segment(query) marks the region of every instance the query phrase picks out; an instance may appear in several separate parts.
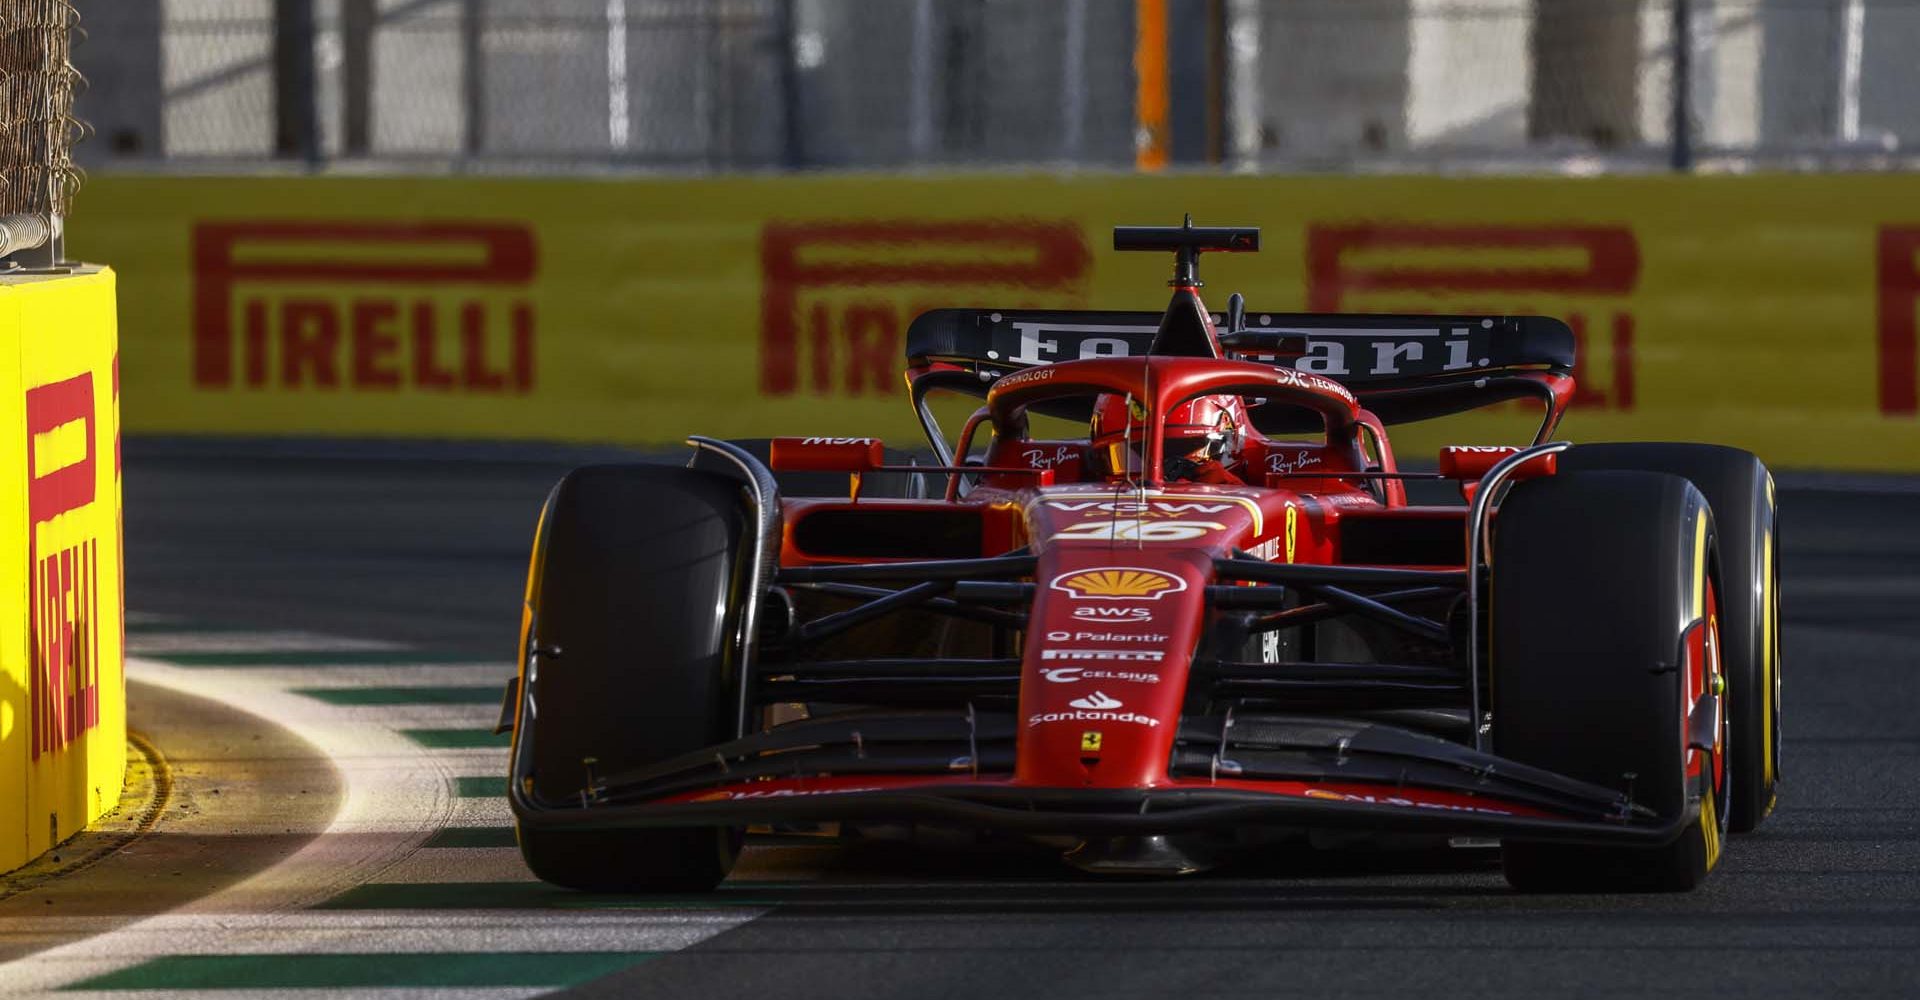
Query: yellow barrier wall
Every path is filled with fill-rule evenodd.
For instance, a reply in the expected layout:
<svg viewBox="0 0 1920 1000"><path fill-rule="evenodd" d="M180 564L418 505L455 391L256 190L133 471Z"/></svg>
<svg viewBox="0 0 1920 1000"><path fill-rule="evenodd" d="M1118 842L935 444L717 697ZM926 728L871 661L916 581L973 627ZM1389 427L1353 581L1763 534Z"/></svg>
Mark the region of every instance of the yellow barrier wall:
<svg viewBox="0 0 1920 1000"><path fill-rule="evenodd" d="M0 587L6 588L12 613L0 617L0 872L13 869L52 847L118 803L124 777L126 705L123 666L123 608L117 360L114 274L103 268L83 268L69 276L0 278L0 443L0 519Z"/></svg>
<svg viewBox="0 0 1920 1000"><path fill-rule="evenodd" d="M945 304L1159 309L1168 260L1106 250L1113 223L1176 223L1186 210L1203 222L1262 225L1264 253L1209 257L1202 270L1218 306L1241 289L1255 311L1304 309L1540 312L1568 317L1582 336L1581 397L1564 431L1575 440L1685 438L1744 446L1785 468L1920 469L1914 317L1920 290L1920 176L1645 177L1592 179L1067 177L1009 176L598 180L98 177L70 237L77 250L119 262L127 287L126 366L137 392L127 418L136 432L673 441L684 435L875 434L917 441L899 377L901 332L915 310ZM1441 444L1510 441L1526 422L1511 408L1453 423L1443 434L1418 425L1397 436L1403 456Z"/></svg>

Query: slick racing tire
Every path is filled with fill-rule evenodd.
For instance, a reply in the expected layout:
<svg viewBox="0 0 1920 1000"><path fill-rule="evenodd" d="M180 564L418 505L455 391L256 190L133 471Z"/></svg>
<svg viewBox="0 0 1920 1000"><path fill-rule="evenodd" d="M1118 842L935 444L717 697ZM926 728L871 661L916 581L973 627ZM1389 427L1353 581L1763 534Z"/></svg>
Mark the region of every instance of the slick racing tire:
<svg viewBox="0 0 1920 1000"><path fill-rule="evenodd" d="M512 756L517 795L559 811L582 809L601 780L725 741L731 737L732 643L743 573L740 554L748 514L735 481L714 473L657 465L608 465L577 468L555 486L543 510L530 567L522 642L522 697ZM516 821L519 846L529 868L545 881L580 890L630 892L707 890L727 876L740 847L742 832L732 828L576 830L545 828L521 815Z"/></svg>
<svg viewBox="0 0 1920 1000"><path fill-rule="evenodd" d="M1713 518L1705 499L1689 482L1676 476L1639 472L1567 473L1515 486L1495 516L1490 588L1492 747L1504 757L1626 793L1645 823L1685 823L1674 841L1655 846L1598 846L1507 839L1502 845L1507 881L1522 891L1684 891L1695 887L1717 863L1726 822L1728 717L1714 691L1721 686L1714 628Z"/></svg>
<svg viewBox="0 0 1920 1000"><path fill-rule="evenodd" d="M1559 469L1568 472L1610 469L1658 472L1685 477L1699 489L1711 506L1719 535L1721 642L1732 706L1731 799L1729 830L1738 833L1755 829L1776 805L1780 772L1781 677L1778 519L1773 479L1763 462L1748 452L1722 446L1684 443L1622 443L1573 446L1559 457Z"/></svg>

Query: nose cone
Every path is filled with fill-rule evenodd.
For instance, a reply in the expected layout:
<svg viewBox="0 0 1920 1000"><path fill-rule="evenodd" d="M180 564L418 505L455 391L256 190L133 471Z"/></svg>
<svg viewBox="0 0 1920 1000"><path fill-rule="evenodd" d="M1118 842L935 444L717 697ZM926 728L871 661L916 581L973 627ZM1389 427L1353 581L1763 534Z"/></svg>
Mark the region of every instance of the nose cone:
<svg viewBox="0 0 1920 1000"><path fill-rule="evenodd" d="M1165 783L1172 742L1184 701L1191 656L1200 629L1207 555L1182 549L1127 553L1130 563L1114 562L1112 550L1053 549L1041 555L1036 596L1024 656L1016 780L1050 786L1138 787Z"/></svg>
<svg viewBox="0 0 1920 1000"><path fill-rule="evenodd" d="M1206 585L1213 578L1213 563L1243 541L1263 537L1264 512L1256 498L1201 486L1178 490L1147 489L1092 491L1083 486L1035 491L1027 506L1028 533L1037 556L1036 591L1024 648L1016 781L1056 787L1150 787L1168 784L1168 762L1186 694L1193 652L1204 626Z"/></svg>

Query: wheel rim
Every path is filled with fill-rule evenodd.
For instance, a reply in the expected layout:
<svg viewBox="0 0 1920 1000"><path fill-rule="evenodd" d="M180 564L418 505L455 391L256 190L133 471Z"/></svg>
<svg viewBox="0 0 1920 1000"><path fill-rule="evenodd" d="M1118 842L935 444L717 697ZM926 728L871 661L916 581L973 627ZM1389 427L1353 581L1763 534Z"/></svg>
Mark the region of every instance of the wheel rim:
<svg viewBox="0 0 1920 1000"><path fill-rule="evenodd" d="M1697 704L1701 696L1710 691L1716 694L1713 746L1703 753L1691 744L1691 711L1682 725L1688 730L1687 773L1701 783L1702 801L1701 827L1707 842L1706 864L1710 870L1717 862L1730 815L1731 783L1728 779L1728 749L1731 731L1731 697L1721 656L1717 594L1713 579L1705 580L1703 620L1688 644L1688 706Z"/></svg>

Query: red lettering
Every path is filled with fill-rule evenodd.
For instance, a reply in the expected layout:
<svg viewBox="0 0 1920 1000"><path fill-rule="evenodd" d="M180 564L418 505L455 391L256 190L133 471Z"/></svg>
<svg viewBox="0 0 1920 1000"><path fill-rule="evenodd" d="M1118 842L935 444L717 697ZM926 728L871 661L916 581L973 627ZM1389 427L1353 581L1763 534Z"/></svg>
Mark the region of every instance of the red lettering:
<svg viewBox="0 0 1920 1000"><path fill-rule="evenodd" d="M1911 417L1920 411L1920 331L1916 330L1916 298L1920 296L1920 271L1916 271L1915 256L1920 247L1920 227L1882 227L1878 237L1878 401L1881 414Z"/></svg>
<svg viewBox="0 0 1920 1000"><path fill-rule="evenodd" d="M1091 257L1078 224L1071 222L981 220L957 222L880 221L843 223L770 223L762 229L760 252L763 273L760 389L768 395L790 395L798 390L801 376L801 294L813 288L868 288L905 285L964 286L998 285L1023 292L1077 289L1090 269ZM821 360L827 340L821 303L808 310L813 391L829 392L830 360ZM955 248L978 250L981 259L956 261L920 251L947 252ZM885 255L884 260L833 258L832 251L867 251ZM802 260L808 250L825 252L817 259ZM887 385L900 359L890 359ZM867 371L865 362L848 370Z"/></svg>
<svg viewBox="0 0 1920 1000"><path fill-rule="evenodd" d="M462 351L464 384L467 388L487 392L498 392L506 386L505 374L488 367L484 308L479 303L470 302L463 305L461 312Z"/></svg>
<svg viewBox="0 0 1920 1000"><path fill-rule="evenodd" d="M1613 385L1616 404L1615 408L1623 411L1633 409L1635 402L1635 392L1633 336L1634 326L1633 317L1625 313L1615 313L1613 317L1612 343Z"/></svg>
<svg viewBox="0 0 1920 1000"><path fill-rule="evenodd" d="M269 285L376 285L406 288L527 286L536 276L537 260L532 229L521 223L275 221L201 224L194 228L193 380L201 388L224 389L233 385L235 342L232 316L236 289L251 282ZM339 307L320 315L312 298L280 302L281 376L285 385L339 386ZM354 386L389 391L401 382L398 338L382 307L363 321L355 302L348 317ZM432 341L431 307L422 302L415 304L410 342L414 383L422 388L447 389L459 384L453 372L439 362ZM242 304L241 350L248 384L262 387L267 382L267 305L251 298ZM511 305L510 376L514 388L530 392L534 373L532 306L522 300ZM465 382L476 389L496 392L495 373L483 365L478 377ZM274 246L298 249L298 254L246 255L242 251Z"/></svg>
<svg viewBox="0 0 1920 1000"><path fill-rule="evenodd" d="M30 662L30 755L34 759L64 747L98 722L98 620L97 541L92 539L43 557L40 548L41 527L93 503L97 496L96 414L92 374L88 373L63 381L29 389L25 395L28 514L28 554ZM40 452L43 436L76 423L85 448L77 459L43 472Z"/></svg>
<svg viewBox="0 0 1920 1000"><path fill-rule="evenodd" d="M810 310L811 360L812 390L814 394L824 396L831 393L832 386L830 370L831 358L831 328L827 303L815 302Z"/></svg>
<svg viewBox="0 0 1920 1000"><path fill-rule="evenodd" d="M513 337L512 368L516 393L525 394L531 392L534 384L536 359L532 308L529 304L519 303L512 308Z"/></svg>
<svg viewBox="0 0 1920 1000"><path fill-rule="evenodd" d="M29 526L43 525L58 516L85 506L94 501L96 484L93 380L90 372L66 380L30 389L26 392L27 454ZM84 456L76 462L39 474L36 437L73 422L82 422L85 447Z"/></svg>
<svg viewBox="0 0 1920 1000"><path fill-rule="evenodd" d="M1575 387L1571 399L1571 405L1581 408L1604 408L1607 402L1607 395L1600 389L1597 379L1587 377L1584 361L1589 360L1586 317L1581 313L1570 313L1565 319L1574 336L1574 355L1576 360L1574 369ZM1524 408L1529 404L1524 402L1520 405Z"/></svg>
<svg viewBox="0 0 1920 1000"><path fill-rule="evenodd" d="M309 299L289 299L281 303L280 331L282 384L289 388L297 388L308 382L319 388L336 388L340 382L336 365L339 336L338 315L333 303Z"/></svg>
<svg viewBox="0 0 1920 1000"><path fill-rule="evenodd" d="M1463 307L1456 296L1462 293L1528 296L1541 293L1574 296L1626 297L1636 287L1640 262L1635 235L1624 226L1460 226L1394 224L1351 226L1314 226L1309 228L1307 269L1309 310L1332 313L1352 308L1349 296L1366 293L1423 293L1447 297L1449 305L1426 307L1434 312L1531 314L1538 311L1523 299L1507 298ZM1604 385L1592 373L1586 314L1572 311L1564 317L1575 337L1577 364L1575 386L1570 402L1577 406L1631 409L1635 400L1633 317L1625 311L1612 312L1609 340L1612 365L1612 384ZM1366 266L1347 259L1351 253L1409 248L1458 250L1465 254L1486 250L1580 250L1585 259L1576 266L1548 265L1534 267L1404 266Z"/></svg>
<svg viewBox="0 0 1920 1000"><path fill-rule="evenodd" d="M885 303L852 304L845 310L844 327L848 350L845 377L848 395L860 396L863 391L863 382L871 385L877 395L889 395L896 391L893 373L900 362L899 327L898 317L893 307Z"/></svg>
<svg viewBox="0 0 1920 1000"><path fill-rule="evenodd" d="M244 350L246 379L248 386L259 387L266 385L268 370L268 356L267 303L263 300L255 298L245 302Z"/></svg>
<svg viewBox="0 0 1920 1000"><path fill-rule="evenodd" d="M433 389L451 389L457 382L452 370L440 366L436 359L436 315L431 303L422 301L414 304L411 323L414 384L422 388Z"/></svg>
<svg viewBox="0 0 1920 1000"><path fill-rule="evenodd" d="M1354 226L1311 226L1308 238L1308 299L1311 312L1338 312L1349 293L1373 291L1484 292L1545 292L1572 295L1626 295L1635 287L1640 263L1634 233L1622 226L1439 226L1390 224ZM1350 251L1408 248L1441 248L1467 251L1493 249L1559 249L1572 247L1587 253L1582 267L1394 267L1364 268L1349 265L1343 258Z"/></svg>
<svg viewBox="0 0 1920 1000"><path fill-rule="evenodd" d="M400 373L394 363L399 346L399 338L393 326L398 316L398 306L390 300L356 300L351 307L352 350L353 356L353 383L356 387L397 388L401 382Z"/></svg>

